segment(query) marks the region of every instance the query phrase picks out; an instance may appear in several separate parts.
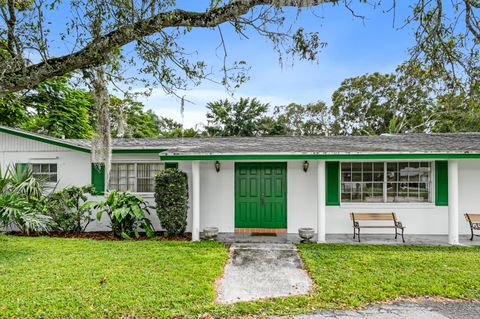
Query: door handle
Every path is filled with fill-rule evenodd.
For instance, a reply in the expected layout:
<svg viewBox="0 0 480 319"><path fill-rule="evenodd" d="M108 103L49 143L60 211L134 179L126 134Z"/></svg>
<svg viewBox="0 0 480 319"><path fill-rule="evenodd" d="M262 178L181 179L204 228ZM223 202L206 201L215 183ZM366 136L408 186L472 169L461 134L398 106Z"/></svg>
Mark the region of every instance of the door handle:
<svg viewBox="0 0 480 319"><path fill-rule="evenodd" d="M265 199L264 192L262 192L261 199L262 203L262 207L264 207L265 203Z"/></svg>

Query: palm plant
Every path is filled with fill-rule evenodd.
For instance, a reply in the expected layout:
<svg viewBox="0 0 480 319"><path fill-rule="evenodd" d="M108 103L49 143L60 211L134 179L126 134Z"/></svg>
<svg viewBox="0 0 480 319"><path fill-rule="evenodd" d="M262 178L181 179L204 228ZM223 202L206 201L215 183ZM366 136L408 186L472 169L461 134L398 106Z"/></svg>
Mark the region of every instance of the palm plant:
<svg viewBox="0 0 480 319"><path fill-rule="evenodd" d="M16 170L9 166L4 173L0 172L0 222L3 227L15 226L24 234L29 235L33 232L44 232L48 231L51 218L42 214L36 209L37 204L43 193L43 184L35 178L30 170L24 172Z"/></svg>

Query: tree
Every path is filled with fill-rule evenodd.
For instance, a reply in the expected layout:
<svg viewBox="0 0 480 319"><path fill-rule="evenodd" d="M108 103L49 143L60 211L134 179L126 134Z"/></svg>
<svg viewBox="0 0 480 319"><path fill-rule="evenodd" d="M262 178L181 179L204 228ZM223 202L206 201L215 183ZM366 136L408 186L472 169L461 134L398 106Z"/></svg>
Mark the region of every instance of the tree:
<svg viewBox="0 0 480 319"><path fill-rule="evenodd" d="M266 114L269 107L269 104L260 103L256 98L251 99L247 98L242 98L237 102L233 102L226 100L221 100L214 102L207 103L207 118L208 124L205 129L209 136L253 136L260 135L260 127L263 119Z"/></svg>
<svg viewBox="0 0 480 319"><path fill-rule="evenodd" d="M161 137L169 138L182 137L196 137L200 135L200 132L194 128L190 128L184 129L182 124L177 122L172 119L164 117L159 117L157 123L159 129Z"/></svg>
<svg viewBox="0 0 480 319"><path fill-rule="evenodd" d="M111 118L112 136L116 137L135 138L140 138L157 137L161 134L157 123L159 120L158 116L151 110L144 111L144 105L140 102L135 101L130 98L122 99L113 96L110 98Z"/></svg>
<svg viewBox="0 0 480 319"><path fill-rule="evenodd" d="M205 6L197 11L182 10L174 1L166 0L156 1L152 0L138 1L110 0L90 1L84 0L65 2L52 0L30 1L2 0L0 4L0 12L3 23L0 27L0 62L4 67L0 75L0 93L9 93L31 88L54 77L102 65L112 56L116 56L116 64L121 62L139 66L139 71L153 76L156 85L160 85L170 92L185 85L185 79L200 80L207 77L206 66L202 61L191 61L189 54L180 44L183 36L194 28L205 28L216 31L224 25L232 25L235 32L242 36L251 30L271 40L275 50L280 53L292 54L304 59L315 59L318 52L325 44L321 42L317 33L307 33L300 27L287 25L284 9L288 7L311 8L340 3L357 17L352 1L326 0L213 0L205 2ZM477 0L453 0L449 2L416 0L411 4L412 14L404 20L415 29L416 45L411 49L412 60L421 61L434 72L462 67L466 75L471 75L471 67L478 56L478 44L480 40L479 10L480 6ZM224 72L222 83L234 79L241 82L247 79L244 75L234 76L228 71L242 69L241 60L231 66L224 64L221 68ZM375 7L387 7L386 12L395 12L397 2L393 0L378 0ZM46 19L60 12L71 21L54 22ZM121 49L132 42L136 57L129 56ZM30 52L37 52L38 62L26 59ZM49 37L58 38L63 45L55 44L54 51ZM367 1L359 0L357 5L370 5ZM225 46L219 31L219 43ZM55 51L55 57L49 54Z"/></svg>
<svg viewBox="0 0 480 319"><path fill-rule="evenodd" d="M91 113L93 101L89 92L80 88L75 88L69 82L69 78L63 77L48 81L38 85L32 90L22 96L17 96L16 103L22 105L26 110L30 110L30 118L17 126L27 130L37 132L56 137L75 138L88 138L92 137Z"/></svg>
<svg viewBox="0 0 480 319"><path fill-rule="evenodd" d="M440 133L451 132L480 132L480 91L478 85L477 87L473 87L467 92L463 91L455 93L450 92L436 97L436 106L433 111L436 116L431 131Z"/></svg>
<svg viewBox="0 0 480 319"><path fill-rule="evenodd" d="M275 112L277 119L277 123L284 126L283 135L292 135L296 136L307 135L328 135L329 128L331 119L330 110L324 102L320 101L304 105L293 103L286 106L276 107Z"/></svg>
<svg viewBox="0 0 480 319"><path fill-rule="evenodd" d="M350 135L377 135L385 133L423 132L430 125L429 111L431 107L431 100L429 96L428 89L424 86L414 82L409 83L407 78L393 74L386 74L374 73L344 80L341 85L332 95L332 113L334 117L332 128L333 134Z"/></svg>

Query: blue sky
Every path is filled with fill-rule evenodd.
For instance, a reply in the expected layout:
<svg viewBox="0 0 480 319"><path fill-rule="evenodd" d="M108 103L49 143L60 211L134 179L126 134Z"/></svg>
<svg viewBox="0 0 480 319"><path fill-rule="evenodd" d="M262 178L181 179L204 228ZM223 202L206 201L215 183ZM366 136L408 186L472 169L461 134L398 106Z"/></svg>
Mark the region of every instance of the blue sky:
<svg viewBox="0 0 480 319"><path fill-rule="evenodd" d="M397 30L402 21L410 12L408 3L413 1L399 1L396 14L397 26L393 27L393 15L385 12L386 8L373 8L369 5L360 5L354 0L357 13L366 15L364 22L355 17L342 5L335 6L328 4L318 8L313 12L306 10L301 13L295 26L302 26L308 31L318 31L320 39L329 45L320 53L318 62L294 61L293 66L290 61L281 67L278 61L278 57L269 41L254 33L249 33L250 39L242 40L227 26L223 26L222 30L227 47L229 62L245 60L251 69L249 73L250 80L234 92L233 98L248 97L257 97L263 102L273 105L285 105L292 102L307 103L322 100L329 102L332 93L339 85L346 78L374 72L393 72L397 66L408 58L408 49L413 43L412 28ZM192 127L200 123L205 123L206 103L217 99L231 97L221 85L208 82L184 92L178 92L194 103L186 103L184 123L185 127ZM211 66L221 66L223 58L221 52L216 49L219 43L218 30L193 30L182 39L182 43L189 52L197 52L195 59L202 60ZM140 99L146 107L154 110L159 115L181 121L179 100L166 94L159 88L154 90L151 96ZM184 9L197 10L204 8L208 0L179 0L178 5ZM61 24L66 22L65 17L61 14L51 18ZM296 10L287 10L287 17L292 20L296 15ZM133 68L127 72L136 72Z"/></svg>
<svg viewBox="0 0 480 319"><path fill-rule="evenodd" d="M318 31L321 40L327 42L328 46L320 53L318 62L310 62L294 61L293 67L290 62L281 67L269 41L253 34L248 40L242 40L227 28L222 31L227 45L229 61L246 60L251 69L249 73L250 80L234 92L234 98L245 97L255 97L272 105L284 105L292 102L307 103L322 100L329 102L332 93L345 78L373 72L391 72L408 57L408 48L414 43L411 29L398 30L401 20L410 12L407 3L402 1L402 6L397 8L397 27L393 27L393 15L385 12L385 8L374 9L365 5L356 8L367 17L364 22L352 16L348 10L341 6L326 5L313 13L308 10L302 13L297 24L310 31ZM201 85L183 93L192 103L186 103L184 123L185 127L191 127L199 123L205 123L206 103L213 100L230 97L223 86L206 82ZM182 42L189 49L198 51L198 57L211 65L221 65L222 60L221 52L215 52L219 40L217 32L206 30L194 30ZM147 107L152 109L159 115L169 117L180 121L179 101L164 94L159 88L149 97L141 99ZM295 17L297 11L289 10L288 17Z"/></svg>

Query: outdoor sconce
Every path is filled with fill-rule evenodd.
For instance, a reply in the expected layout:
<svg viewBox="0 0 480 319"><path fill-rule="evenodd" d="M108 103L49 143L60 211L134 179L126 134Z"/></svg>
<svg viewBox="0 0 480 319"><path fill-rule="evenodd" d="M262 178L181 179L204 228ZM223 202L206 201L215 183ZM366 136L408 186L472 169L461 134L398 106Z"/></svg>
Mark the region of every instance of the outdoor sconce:
<svg viewBox="0 0 480 319"><path fill-rule="evenodd" d="M303 165L303 169L305 173L307 172L309 167L309 163L308 161L304 161Z"/></svg>
<svg viewBox="0 0 480 319"><path fill-rule="evenodd" d="M221 165L219 161L216 161L215 164L215 169L217 173L220 171Z"/></svg>

